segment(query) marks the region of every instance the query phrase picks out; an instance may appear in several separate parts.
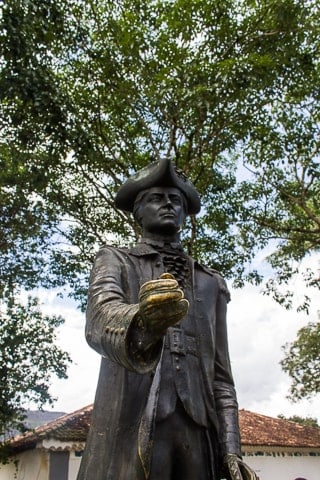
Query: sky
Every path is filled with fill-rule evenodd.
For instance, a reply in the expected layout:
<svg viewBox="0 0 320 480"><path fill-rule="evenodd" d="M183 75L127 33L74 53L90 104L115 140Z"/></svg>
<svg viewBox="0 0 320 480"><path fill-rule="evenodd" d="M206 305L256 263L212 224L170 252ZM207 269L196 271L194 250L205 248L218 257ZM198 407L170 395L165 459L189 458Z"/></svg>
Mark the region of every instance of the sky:
<svg viewBox="0 0 320 480"><path fill-rule="evenodd" d="M291 379L281 369L279 362L283 357L282 346L286 343L294 340L299 329L309 321L317 321L320 308L318 291L312 292L312 301L309 315L286 310L261 293L261 287L247 286L242 289L230 289L232 299L228 306L228 327L230 355L238 398L239 408L273 417L283 414L287 417L294 415L317 418L320 423L320 395L311 401L305 400L293 403L287 399ZM58 399L54 405L54 410L69 413L93 403L97 383L100 361L100 356L87 345L84 336L85 315L78 310L72 302L59 299L54 291L45 292L41 291L41 297L44 312L48 314L61 314L65 319L65 324L58 330L58 343L71 354L73 364L69 367L67 380L52 379L51 394ZM303 287L298 279L293 285L297 301L303 291ZM304 264L314 264L315 258L311 257Z"/></svg>

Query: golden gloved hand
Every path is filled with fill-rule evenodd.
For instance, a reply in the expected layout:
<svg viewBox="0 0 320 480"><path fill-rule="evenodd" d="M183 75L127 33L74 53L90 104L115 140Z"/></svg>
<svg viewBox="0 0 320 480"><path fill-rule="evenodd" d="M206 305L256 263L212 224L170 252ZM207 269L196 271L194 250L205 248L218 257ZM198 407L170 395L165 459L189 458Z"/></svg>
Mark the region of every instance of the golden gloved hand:
<svg viewBox="0 0 320 480"><path fill-rule="evenodd" d="M227 454L224 458L224 466L226 470L227 474L227 478L231 480L259 480L259 478L254 471L235 454Z"/></svg>
<svg viewBox="0 0 320 480"><path fill-rule="evenodd" d="M190 303L184 297L184 295L173 275L166 273L161 275L159 279L146 282L141 286L139 294L139 313L147 330L157 335L163 335L168 327L173 325L180 321L186 314Z"/></svg>

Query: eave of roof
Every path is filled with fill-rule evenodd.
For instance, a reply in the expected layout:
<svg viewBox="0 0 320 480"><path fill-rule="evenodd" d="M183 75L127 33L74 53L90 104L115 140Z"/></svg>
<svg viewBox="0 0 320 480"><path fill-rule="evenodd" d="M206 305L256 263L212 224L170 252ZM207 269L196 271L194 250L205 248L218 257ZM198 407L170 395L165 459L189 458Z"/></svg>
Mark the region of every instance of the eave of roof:
<svg viewBox="0 0 320 480"><path fill-rule="evenodd" d="M63 442L73 442L77 443L81 442L85 442L90 425L92 409L94 406L90 405L71 413L64 415L53 421L38 427L33 430L21 435L15 437L11 440L10 445L11 450L15 452L32 448L35 448L37 444L43 440L51 438Z"/></svg>

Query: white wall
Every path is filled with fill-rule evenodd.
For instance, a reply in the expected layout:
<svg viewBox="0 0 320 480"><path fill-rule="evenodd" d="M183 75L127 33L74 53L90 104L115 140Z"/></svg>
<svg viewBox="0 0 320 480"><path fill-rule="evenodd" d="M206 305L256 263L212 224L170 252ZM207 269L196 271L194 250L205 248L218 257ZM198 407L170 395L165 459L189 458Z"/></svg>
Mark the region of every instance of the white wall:
<svg viewBox="0 0 320 480"><path fill-rule="evenodd" d="M75 452L71 451L70 453L69 460L69 471L68 480L76 480L77 474L80 466L81 458L82 457L77 457L75 456Z"/></svg>
<svg viewBox="0 0 320 480"><path fill-rule="evenodd" d="M260 480L294 480L298 477L304 478L307 480L320 480L320 456L302 455L294 455L286 453L267 454L259 455L243 455L243 460L255 470Z"/></svg>
<svg viewBox="0 0 320 480"><path fill-rule="evenodd" d="M258 455L251 453L243 453L243 460L255 470L260 480L295 480L298 476L309 480L320 480L320 453L313 455L306 454L302 455L296 455L285 452L271 452ZM18 454L19 463L17 471L13 462L7 465L0 464L0 480L48 480L49 474L49 452L41 449L35 449ZM74 451L71 450L69 460L69 480L76 480L77 473L81 462L81 457L76 457Z"/></svg>
<svg viewBox="0 0 320 480"><path fill-rule="evenodd" d="M0 480L10 480L14 479L14 474L15 476L16 468L15 466L12 462L6 465L0 464Z"/></svg>
<svg viewBox="0 0 320 480"><path fill-rule="evenodd" d="M34 449L22 453L17 456L18 462L18 468L12 462L7 465L0 464L0 480L48 480L49 464L49 454L45 450Z"/></svg>

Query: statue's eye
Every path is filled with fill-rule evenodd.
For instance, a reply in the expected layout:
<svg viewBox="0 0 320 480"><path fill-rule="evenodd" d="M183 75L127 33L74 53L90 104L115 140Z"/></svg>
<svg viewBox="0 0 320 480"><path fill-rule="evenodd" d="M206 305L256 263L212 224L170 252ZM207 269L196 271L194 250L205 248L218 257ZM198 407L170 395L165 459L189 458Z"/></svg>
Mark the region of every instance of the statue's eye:
<svg viewBox="0 0 320 480"><path fill-rule="evenodd" d="M182 201L180 197L178 196L173 195L175 196L170 196L170 199L173 204L177 205L181 205L182 203Z"/></svg>
<svg viewBox="0 0 320 480"><path fill-rule="evenodd" d="M161 202L163 198L163 196L155 194L154 194L150 197L149 201L150 200L153 202Z"/></svg>

